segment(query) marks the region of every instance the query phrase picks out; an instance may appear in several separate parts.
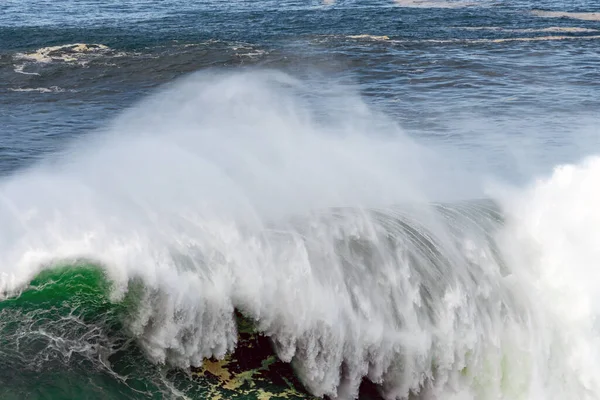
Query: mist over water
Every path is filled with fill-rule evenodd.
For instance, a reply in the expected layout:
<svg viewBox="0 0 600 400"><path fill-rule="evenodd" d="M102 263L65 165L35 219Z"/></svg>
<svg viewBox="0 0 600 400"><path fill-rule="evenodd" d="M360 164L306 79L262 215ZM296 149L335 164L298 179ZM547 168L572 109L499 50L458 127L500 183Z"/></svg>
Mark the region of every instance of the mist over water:
<svg viewBox="0 0 600 400"><path fill-rule="evenodd" d="M565 165L519 189L489 184L493 177L473 172L454 152L429 149L413 140L391 119L377 111L351 89L269 70L197 73L175 83L126 111L101 131L73 143L59 155L0 180L0 287L7 296L21 291L41 269L75 259L89 259L103 266L113 283L112 300L123 299L132 281L143 282L141 306L125 326L151 362L181 367L200 366L206 357L222 357L236 347L237 335L234 309L255 321L259 330L270 337L279 359L291 363L309 393L343 399L356 398L362 380L374 382L385 399L595 399L600 396L597 292L600 284L596 266L599 223L597 181L600 163L594 156L577 165Z"/></svg>

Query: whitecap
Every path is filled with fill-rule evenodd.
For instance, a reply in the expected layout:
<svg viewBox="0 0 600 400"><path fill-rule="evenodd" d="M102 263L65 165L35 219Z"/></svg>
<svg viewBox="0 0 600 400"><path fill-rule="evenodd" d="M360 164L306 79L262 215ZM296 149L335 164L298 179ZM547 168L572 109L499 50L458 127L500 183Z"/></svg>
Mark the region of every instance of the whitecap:
<svg viewBox="0 0 600 400"><path fill-rule="evenodd" d="M600 39L600 35L576 36L559 36L554 36L519 37L502 38L492 39L460 39L456 38L452 39L438 39L416 40L394 40L393 43L398 43L402 44L409 43L436 43L443 44L460 43L469 44L492 43L519 42L555 41L570 40L595 40Z"/></svg>
<svg viewBox="0 0 600 400"><path fill-rule="evenodd" d="M481 3L470 1L437 0L395 0L396 4L402 7L425 8L459 8L476 6L481 5Z"/></svg>
<svg viewBox="0 0 600 400"><path fill-rule="evenodd" d="M389 37L385 35L376 35L364 34L361 34L357 35L353 35L347 36L348 38L355 39L365 39L378 41L389 40Z"/></svg>
<svg viewBox="0 0 600 400"><path fill-rule="evenodd" d="M74 44L70 44L55 46L44 47L30 53L17 53L15 58L23 60L44 63L48 63L53 61L74 62L80 62L87 56L91 54L101 54L106 53L111 50L108 46L100 44L94 44L76 43Z"/></svg>
<svg viewBox="0 0 600 400"><path fill-rule="evenodd" d="M544 32L553 33L585 33L598 32L598 29L587 28L579 27L557 27L557 26L542 28L508 28L488 26L483 26L481 27L459 27L459 29L476 31L477 30L484 30L504 32L519 33L540 33Z"/></svg>
<svg viewBox="0 0 600 400"><path fill-rule="evenodd" d="M48 93L61 93L66 91L66 90L57 86L50 86L52 87L48 87L26 88L10 88L7 90L14 92L27 92Z"/></svg>
<svg viewBox="0 0 600 400"><path fill-rule="evenodd" d="M600 12L576 12L554 11L532 10L532 14L539 17L550 18L566 18L582 20L587 21L600 21Z"/></svg>
<svg viewBox="0 0 600 400"><path fill-rule="evenodd" d="M14 72L26 75L38 75L39 77L39 73L29 72L24 71L26 64L18 64L20 65L15 65Z"/></svg>

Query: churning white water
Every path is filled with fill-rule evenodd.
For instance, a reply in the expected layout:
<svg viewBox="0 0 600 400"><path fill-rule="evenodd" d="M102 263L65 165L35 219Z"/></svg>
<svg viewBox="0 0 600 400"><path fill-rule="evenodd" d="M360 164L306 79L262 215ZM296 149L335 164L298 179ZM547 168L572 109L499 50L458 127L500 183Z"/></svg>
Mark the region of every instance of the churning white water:
<svg viewBox="0 0 600 400"><path fill-rule="evenodd" d="M344 91L312 86L281 73L263 72L193 75L121 116L105 132L71 146L63 156L0 181L0 265L2 290L7 294L20 289L44 266L71 258L90 258L103 264L119 289L113 294L117 300L132 279L142 279L146 288L144 306L128 328L154 362L198 367L205 357L222 357L236 346L235 308L256 321L260 330L271 337L279 358L292 363L306 388L315 395L344 399L355 398L363 378L377 383L385 399L595 399L600 397L600 345L599 341L600 237L600 159L590 159L578 166L564 166L525 189L497 192L490 200L460 201L480 185L475 176L457 172L456 164L412 142L395 124L368 108L358 97Z"/></svg>

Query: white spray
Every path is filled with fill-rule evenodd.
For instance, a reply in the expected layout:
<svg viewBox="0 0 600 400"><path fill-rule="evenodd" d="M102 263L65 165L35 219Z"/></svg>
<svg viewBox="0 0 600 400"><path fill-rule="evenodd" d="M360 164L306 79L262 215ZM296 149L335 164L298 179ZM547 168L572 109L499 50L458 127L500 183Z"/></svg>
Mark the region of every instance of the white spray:
<svg viewBox="0 0 600 400"><path fill-rule="evenodd" d="M430 199L459 197L467 193L464 182L474 182L474 178L452 173L452 167L407 138L392 122L377 114L351 93L319 88L276 72L194 75L118 118L104 134L74 145L60 161L37 166L0 182L0 289L9 293L20 289L45 265L81 256L101 262L120 289L113 296L120 297L133 277L145 282L147 301L129 327L152 361L185 367L200 365L205 357L221 357L236 346L235 308L257 321L259 329L271 337L280 359L291 362L309 391L319 396L355 398L363 378L377 383L385 399L593 399L599 397L596 288L600 287L600 275L595 269L599 225L594 177L600 175L600 162L593 160L579 167L565 167L527 191L502 197L500 203L472 202L430 206Z"/></svg>

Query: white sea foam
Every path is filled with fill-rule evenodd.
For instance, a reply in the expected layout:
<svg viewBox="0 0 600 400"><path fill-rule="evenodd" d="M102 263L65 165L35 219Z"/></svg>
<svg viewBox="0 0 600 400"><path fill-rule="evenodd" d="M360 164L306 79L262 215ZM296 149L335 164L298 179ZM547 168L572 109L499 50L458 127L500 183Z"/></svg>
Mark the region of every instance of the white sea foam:
<svg viewBox="0 0 600 400"><path fill-rule="evenodd" d="M555 11L533 10L532 12L535 16L547 18L565 18L581 20L588 21L600 21L600 12L573 12Z"/></svg>
<svg viewBox="0 0 600 400"><path fill-rule="evenodd" d="M319 43L325 43L333 39L338 40L352 39L353 41L374 42L382 42L386 41L395 42L392 40L390 40L389 36L385 35L358 34L357 34L353 35L319 35L312 38L313 41Z"/></svg>
<svg viewBox="0 0 600 400"><path fill-rule="evenodd" d="M546 36L524 37L504 38L492 39L480 39L466 40L466 42L475 43L493 43L516 42L523 42L546 41L551 41L574 40L580 39L587 40L595 40L600 39L600 35L573 36L565 36L554 35L550 36Z"/></svg>
<svg viewBox="0 0 600 400"><path fill-rule="evenodd" d="M569 377L564 371L572 372L585 392L577 394L570 392L567 387L555 394L555 398L585 398L594 399L600 396L599 364L600 354L600 328L596 322L600 313L600 271L597 267L600 250L596 244L600 238L600 212L596 205L600 199L600 194L596 182L600 173L600 157L592 157L577 165L565 165L557 167L551 177L540 179L523 193L514 193L504 198L509 219L504 234L506 260L516 268L522 268L528 275L523 279L530 284L531 294L537 305L544 313L547 323L544 335L552 337L560 343L560 357L546 360L555 380L568 381Z"/></svg>
<svg viewBox="0 0 600 400"><path fill-rule="evenodd" d="M7 89L10 91L17 92L28 92L47 93L58 93L65 92L65 89L61 88L57 86L52 86L50 87L26 88L11 88Z"/></svg>
<svg viewBox="0 0 600 400"><path fill-rule="evenodd" d="M485 3L482 1L475 1L453 0L394 0L396 4L402 7L425 8L460 8L478 6Z"/></svg>
<svg viewBox="0 0 600 400"><path fill-rule="evenodd" d="M371 110L352 93L304 83L280 73L266 71L218 75L195 75L127 112L97 138L76 144L62 162L38 166L0 181L0 283L4 293L20 289L43 265L82 256L100 261L117 285L116 300L134 277L146 284L144 306L128 326L151 360L184 366L201 364L204 357L222 356L236 346L235 308L254 319L263 332L271 337L280 359L291 362L311 393L346 399L354 398L363 377L377 383L385 399L466 399L597 399L600 392L597 295L600 282L595 266L600 238L597 183L600 161L593 159L579 166L565 166L526 189L494 193L507 218L505 225L492 205L469 203L431 208L429 199L467 194L464 183L475 182L473 175L451 173L445 161L409 140L396 125Z"/></svg>
<svg viewBox="0 0 600 400"><path fill-rule="evenodd" d="M21 65L16 65L14 69L15 72L18 73L26 75L39 75L39 73L29 72L24 71L24 70L26 66L25 64L19 64Z"/></svg>
<svg viewBox="0 0 600 400"><path fill-rule="evenodd" d="M463 43L468 44L491 43L522 42L554 41L594 40L600 39L600 35L567 36L565 35L553 35L549 36L518 37L498 38L491 39L489 38L473 39L462 39L457 38L449 39L436 39L414 40L392 40L391 43L434 43L445 44L456 43L458 44Z"/></svg>
<svg viewBox="0 0 600 400"><path fill-rule="evenodd" d="M29 75L40 75L40 72L27 72L25 69L32 66L39 69L47 64L60 63L75 66L81 66L85 67L90 61L108 57L110 58L140 55L136 53L129 53L116 51L103 44L94 44L76 43L56 46L44 47L32 52L14 54L13 58L16 62L14 70L17 73Z"/></svg>
<svg viewBox="0 0 600 400"><path fill-rule="evenodd" d="M596 40L600 39L600 35L555 35L533 36L494 38L471 38L427 39L392 39L384 35L375 35L362 34L342 36L334 35L317 37L313 40L320 42L326 42L332 38L343 38L373 42L386 42L392 44L421 43L458 44L502 43L509 42L527 42L550 41ZM560 27L555 27L535 29L509 29L490 27L477 27L476 29L481 30L485 29L490 30L495 30L501 32L528 33L590 33L599 31L590 28Z"/></svg>
<svg viewBox="0 0 600 400"><path fill-rule="evenodd" d="M365 34L362 34L358 35L351 35L347 36L348 38L355 39L363 39L379 41L389 40L389 37L384 35L373 35Z"/></svg>
<svg viewBox="0 0 600 400"><path fill-rule="evenodd" d="M598 29L587 28L579 27L557 27L535 28L508 28L488 26L483 26L481 27L460 27L460 29L469 30L486 30L503 32L526 33L537 33L541 32L556 33L583 33L598 32Z"/></svg>
<svg viewBox="0 0 600 400"><path fill-rule="evenodd" d="M232 50L236 52L235 54L239 57L255 58L263 56L269 53L265 50L256 48L254 46L245 44L237 45L232 46Z"/></svg>
<svg viewBox="0 0 600 400"><path fill-rule="evenodd" d="M106 46L101 44L94 44L76 43L57 46L44 47L30 53L19 53L15 56L17 59L43 63L48 63L54 61L60 61L70 63L80 63L85 62L90 55L107 53L111 50Z"/></svg>

